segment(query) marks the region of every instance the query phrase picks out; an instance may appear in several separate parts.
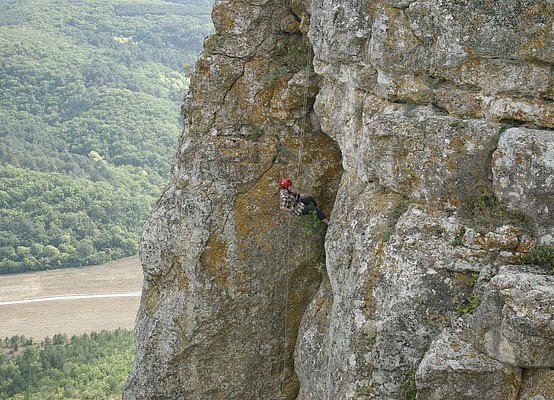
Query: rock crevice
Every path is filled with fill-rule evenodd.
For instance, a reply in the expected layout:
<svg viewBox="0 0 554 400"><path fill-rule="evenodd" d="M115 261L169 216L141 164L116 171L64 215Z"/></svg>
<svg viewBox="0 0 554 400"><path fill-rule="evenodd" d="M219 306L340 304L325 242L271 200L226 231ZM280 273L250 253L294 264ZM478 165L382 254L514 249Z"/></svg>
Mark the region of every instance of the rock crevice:
<svg viewBox="0 0 554 400"><path fill-rule="evenodd" d="M215 34L207 39L191 81L191 87L183 109L186 126L181 138L171 183L162 196L145 227L141 241L141 257L145 273L143 298L137 321L137 355L123 398L258 399L296 399L299 386L293 363L293 354L300 320L309 302L318 289L324 263L324 224L305 218L291 221L279 210L277 179L288 175L295 179L295 171L300 168L299 184L304 193L313 195L327 214L331 210L341 173L340 152L334 141L322 132L311 106L318 89L317 77L302 69L311 56L302 45L300 24L283 29L283 21L295 19L286 1L268 1L253 3L218 1L214 7ZM292 33L301 40L290 40Z"/></svg>

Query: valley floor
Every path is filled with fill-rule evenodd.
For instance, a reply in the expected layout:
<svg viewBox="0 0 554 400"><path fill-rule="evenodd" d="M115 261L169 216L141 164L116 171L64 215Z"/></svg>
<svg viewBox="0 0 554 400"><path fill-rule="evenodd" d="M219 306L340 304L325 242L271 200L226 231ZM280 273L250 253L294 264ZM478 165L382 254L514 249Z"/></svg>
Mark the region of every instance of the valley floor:
<svg viewBox="0 0 554 400"><path fill-rule="evenodd" d="M138 257L134 256L96 266L0 276L0 337L22 335L39 339L59 333L70 335L77 335L93 331L110 330L120 328L133 329L136 315L139 306L142 283L142 273Z"/></svg>

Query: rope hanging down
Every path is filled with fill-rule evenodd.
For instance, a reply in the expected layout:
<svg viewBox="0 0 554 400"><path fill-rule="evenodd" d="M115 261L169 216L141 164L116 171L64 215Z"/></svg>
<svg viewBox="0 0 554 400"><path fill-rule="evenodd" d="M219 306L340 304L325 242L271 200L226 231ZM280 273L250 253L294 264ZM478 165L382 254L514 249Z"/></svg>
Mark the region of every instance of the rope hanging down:
<svg viewBox="0 0 554 400"><path fill-rule="evenodd" d="M309 85L310 75L310 65L312 54L312 49L309 43L306 35L304 38L305 43L308 49L308 51L305 70L304 69L305 81L305 86L303 94L303 102L301 123L300 136L300 144L298 150L298 154L296 174L296 182L299 182L300 174L300 170L302 162L303 149L304 145L304 136L305 132L306 118L308 113L307 106Z"/></svg>
<svg viewBox="0 0 554 400"><path fill-rule="evenodd" d="M305 86L303 94L303 102L302 115L300 127L300 143L298 147L297 163L296 170L295 182L299 182L300 176L300 171L302 163L306 117L308 112L307 108L310 73L310 66L312 55L312 49L308 40L307 35L304 35L304 43L308 50L306 61L306 66L304 71L305 77ZM291 233L292 229L291 224L291 219L288 219L288 224L287 228L288 232L287 241L287 264L285 270L285 304L284 323L283 346L283 375L286 371L288 330L288 314L289 292L289 275L290 263L289 259L290 251Z"/></svg>

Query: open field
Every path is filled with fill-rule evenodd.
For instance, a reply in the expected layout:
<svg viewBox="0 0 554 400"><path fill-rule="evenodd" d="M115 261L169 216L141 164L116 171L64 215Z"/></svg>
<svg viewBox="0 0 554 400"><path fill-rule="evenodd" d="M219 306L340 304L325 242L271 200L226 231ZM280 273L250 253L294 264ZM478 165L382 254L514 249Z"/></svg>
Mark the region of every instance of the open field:
<svg viewBox="0 0 554 400"><path fill-rule="evenodd" d="M138 257L135 256L97 266L0 276L0 337L19 335L36 338L41 338L59 333L65 333L69 335L78 334L105 329L110 330L118 328L133 329L140 300L140 293L142 286L142 273Z"/></svg>

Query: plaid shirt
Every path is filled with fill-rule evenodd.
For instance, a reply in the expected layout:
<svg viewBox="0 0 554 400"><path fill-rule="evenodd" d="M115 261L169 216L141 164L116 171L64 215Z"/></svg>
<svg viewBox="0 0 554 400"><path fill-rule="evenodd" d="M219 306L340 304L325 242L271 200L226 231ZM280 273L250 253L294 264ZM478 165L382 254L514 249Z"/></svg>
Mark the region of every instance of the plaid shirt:
<svg viewBox="0 0 554 400"><path fill-rule="evenodd" d="M300 195L293 192L287 189L280 189L280 208L287 208L292 209L291 214L295 216L300 216L305 206L302 202L299 201Z"/></svg>

